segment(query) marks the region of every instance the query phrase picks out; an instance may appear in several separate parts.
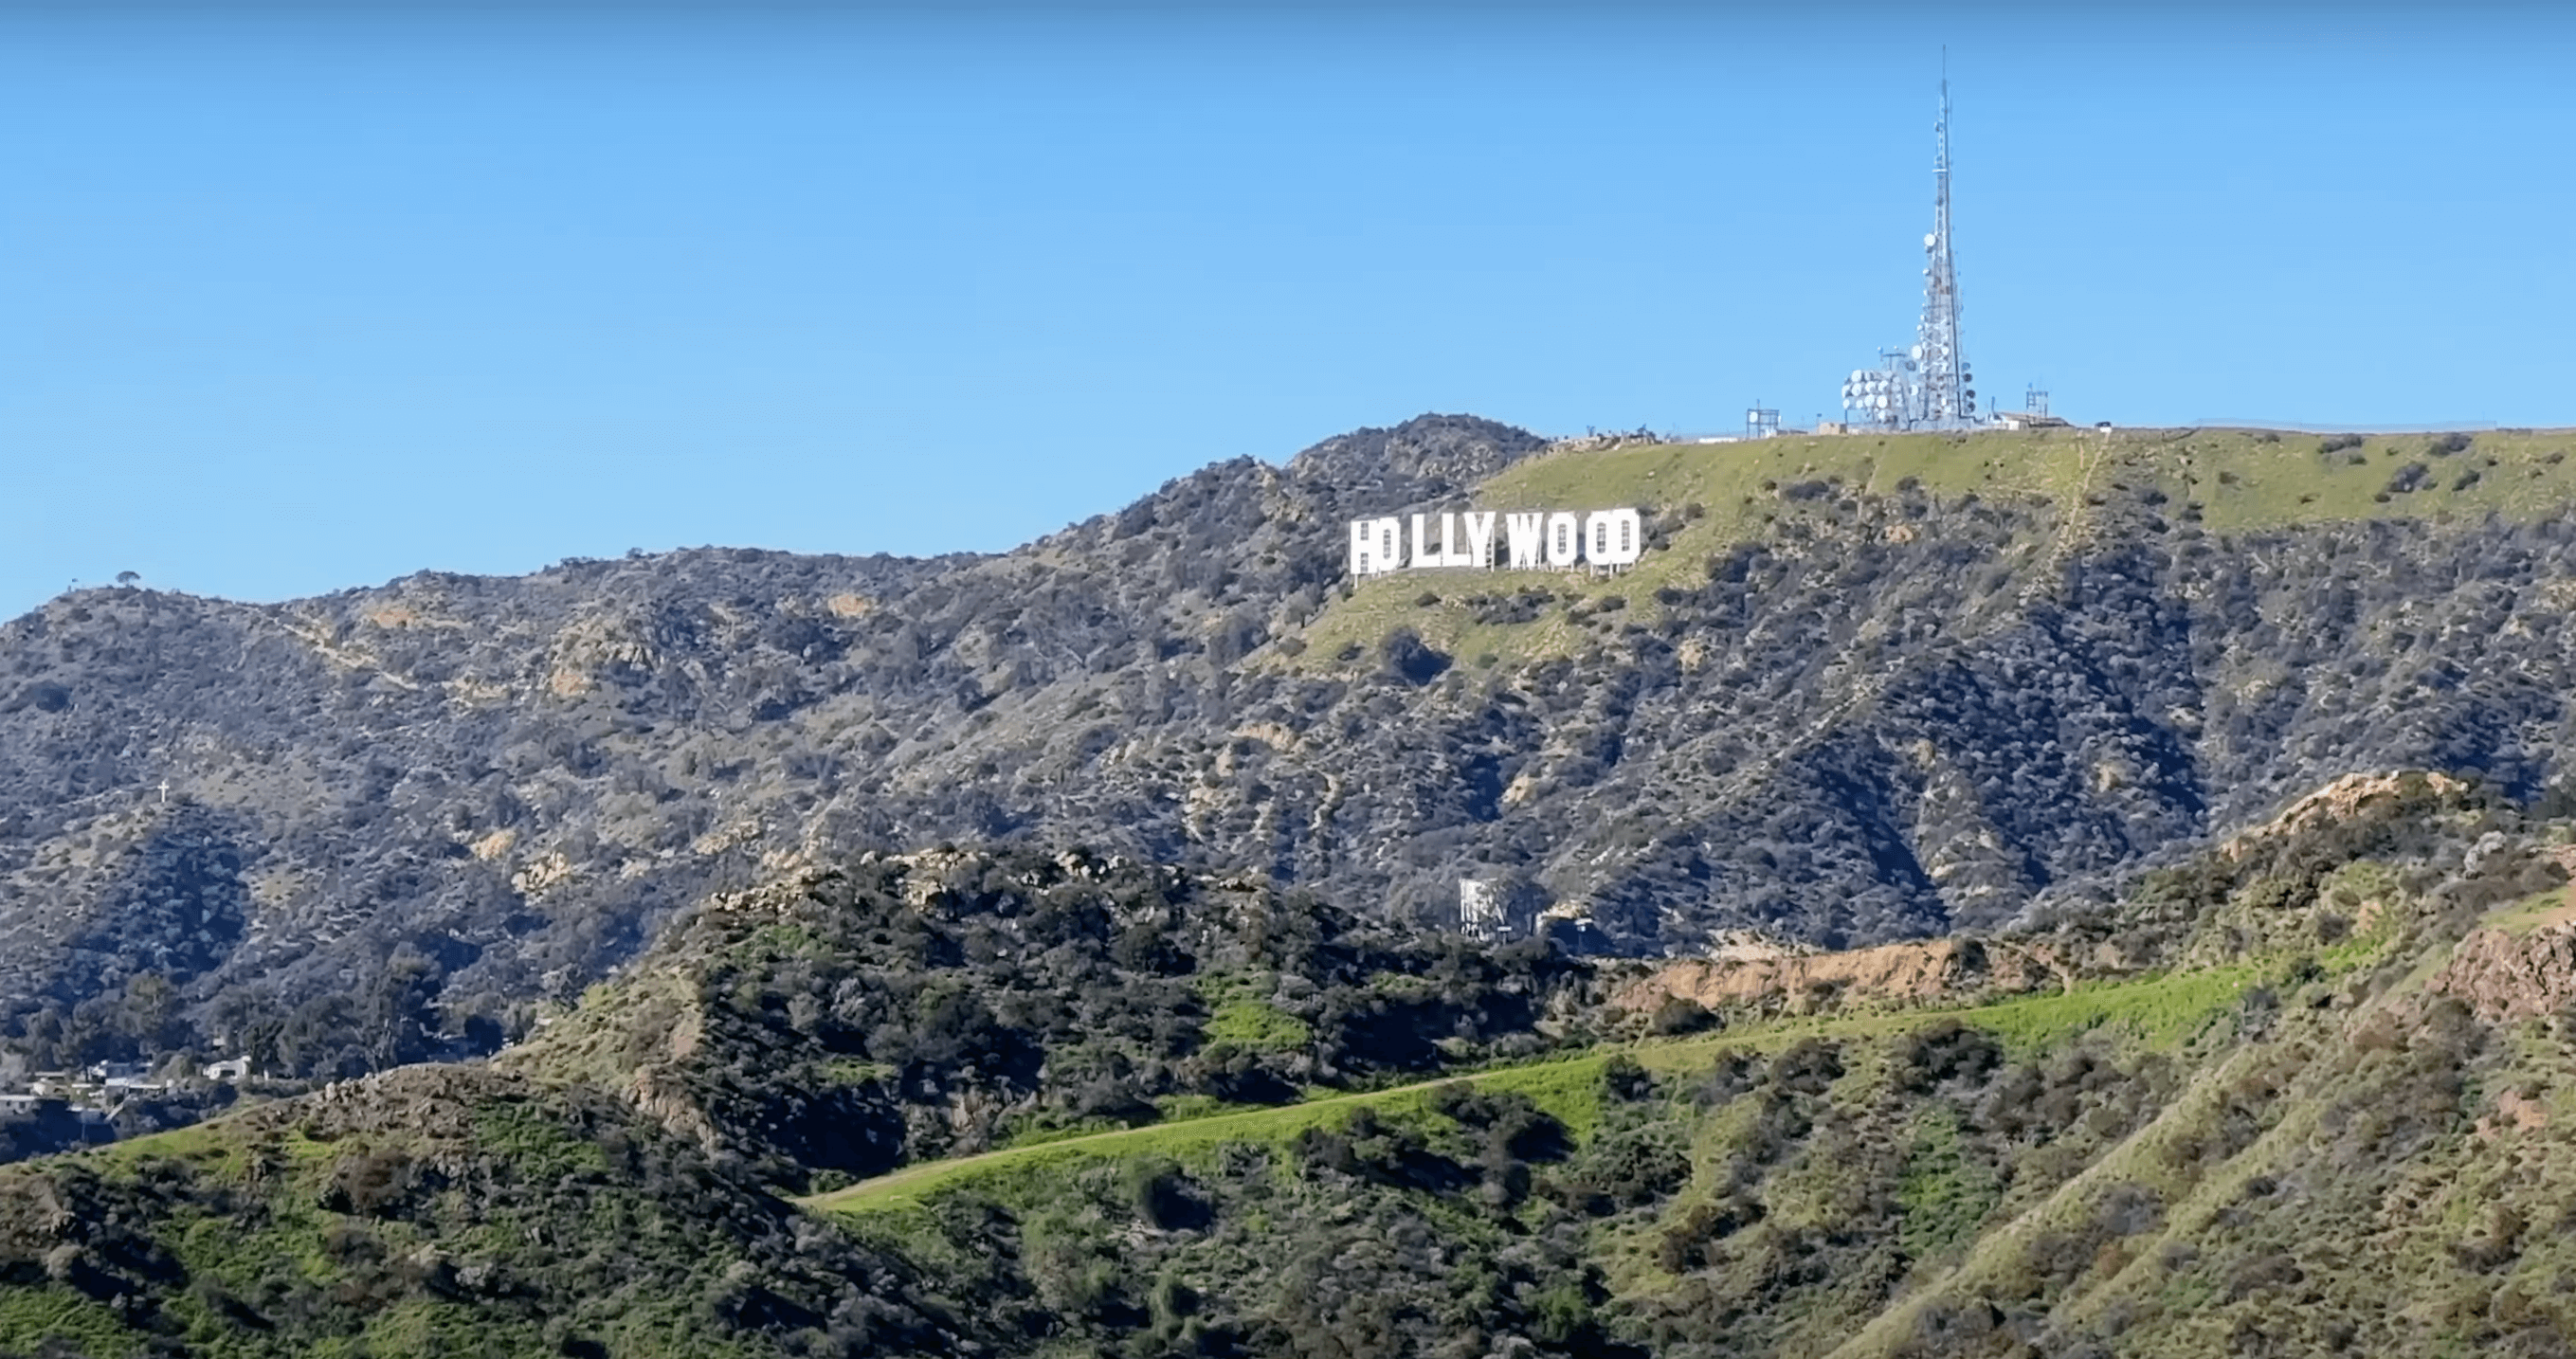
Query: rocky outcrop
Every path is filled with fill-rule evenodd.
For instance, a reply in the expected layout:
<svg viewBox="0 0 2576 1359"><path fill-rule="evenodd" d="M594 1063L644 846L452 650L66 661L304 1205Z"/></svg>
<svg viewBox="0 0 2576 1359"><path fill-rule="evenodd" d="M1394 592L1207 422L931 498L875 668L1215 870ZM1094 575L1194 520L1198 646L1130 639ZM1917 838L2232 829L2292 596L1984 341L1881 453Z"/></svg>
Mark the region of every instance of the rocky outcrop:
<svg viewBox="0 0 2576 1359"><path fill-rule="evenodd" d="M1664 964L1613 994L1612 1008L1650 1014L1671 999L1688 1000L1711 1010L1748 1008L1802 1011L1834 1005L1918 1004L1989 991L2022 992L2071 983L2072 977L2044 947L1964 937L1826 953L1773 950L1767 956L1738 944L1727 947L1719 956Z"/></svg>
<svg viewBox="0 0 2576 1359"><path fill-rule="evenodd" d="M2468 782L2436 772L2413 770L2347 774L2301 797L2265 823L2231 836L2220 848L2231 859L2241 859L2261 845L2354 819L2372 802L2392 803L2428 795L2438 798L2469 792Z"/></svg>
<svg viewBox="0 0 2576 1359"><path fill-rule="evenodd" d="M2558 921L2525 931L2491 928L2476 930L2463 939L2430 987L2433 994L2452 996L2467 1004L2479 1018L2491 1023L2510 1024L2557 1013L2576 1000L2576 921Z"/></svg>

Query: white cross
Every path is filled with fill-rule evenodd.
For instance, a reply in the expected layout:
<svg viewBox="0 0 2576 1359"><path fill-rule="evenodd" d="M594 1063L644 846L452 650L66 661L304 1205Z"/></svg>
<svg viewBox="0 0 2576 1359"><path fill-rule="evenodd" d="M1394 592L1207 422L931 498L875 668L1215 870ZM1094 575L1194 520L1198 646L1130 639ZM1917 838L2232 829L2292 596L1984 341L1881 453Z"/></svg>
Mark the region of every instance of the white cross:
<svg viewBox="0 0 2576 1359"><path fill-rule="evenodd" d="M166 806L167 800L167 796L170 786L169 782L165 779L158 785L161 803Z"/></svg>

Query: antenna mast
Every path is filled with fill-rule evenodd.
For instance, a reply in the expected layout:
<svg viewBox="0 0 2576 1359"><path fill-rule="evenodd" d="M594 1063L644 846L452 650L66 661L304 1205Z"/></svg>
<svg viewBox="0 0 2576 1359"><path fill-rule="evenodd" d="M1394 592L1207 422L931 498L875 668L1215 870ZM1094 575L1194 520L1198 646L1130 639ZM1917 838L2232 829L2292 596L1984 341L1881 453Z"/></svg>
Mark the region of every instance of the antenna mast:
<svg viewBox="0 0 2576 1359"><path fill-rule="evenodd" d="M1910 348L1881 349L1879 368L1854 370L1842 385L1842 404L1850 427L1886 430L1925 429L1951 430L1977 428L1976 393L1960 344L1959 300L1951 241L1951 170L1948 135L1950 118L1945 49L1939 120L1936 124L1936 192L1934 230L1926 235L1925 298L1916 341Z"/></svg>
<svg viewBox="0 0 2576 1359"><path fill-rule="evenodd" d="M1951 240L1951 168L1949 150L1950 107L1945 73L1942 81L1940 118L1936 126L1936 197L1934 230L1927 237L1926 294L1915 356L1919 366L1923 406L1920 419L1934 427L1953 427L1974 422L1974 393L1959 342L1959 302Z"/></svg>

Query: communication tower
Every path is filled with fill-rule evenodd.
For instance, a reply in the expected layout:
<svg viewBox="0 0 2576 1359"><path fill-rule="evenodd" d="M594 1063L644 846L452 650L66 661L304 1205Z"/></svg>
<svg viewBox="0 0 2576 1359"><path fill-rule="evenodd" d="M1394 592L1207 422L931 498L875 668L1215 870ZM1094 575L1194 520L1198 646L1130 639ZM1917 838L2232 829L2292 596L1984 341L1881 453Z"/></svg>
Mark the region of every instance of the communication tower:
<svg viewBox="0 0 2576 1359"><path fill-rule="evenodd" d="M1948 136L1950 113L1946 76L1941 83L1941 115L1936 127L1936 197L1934 230L1926 236L1926 293L1916 355L1921 366L1924 395L1924 422L1939 429L1973 422L1975 396L1959 341L1959 304L1951 239L1951 171Z"/></svg>
<svg viewBox="0 0 2576 1359"><path fill-rule="evenodd" d="M1881 350L1881 367L1854 371L1843 383L1842 402L1853 425L1886 428L1962 429L1978 426L1973 380L1960 344L1960 307L1951 237L1951 165L1948 139L1950 112L1946 77L1942 81L1939 119L1936 124L1935 197L1934 228L1926 236L1925 297L1915 345L1906 350Z"/></svg>

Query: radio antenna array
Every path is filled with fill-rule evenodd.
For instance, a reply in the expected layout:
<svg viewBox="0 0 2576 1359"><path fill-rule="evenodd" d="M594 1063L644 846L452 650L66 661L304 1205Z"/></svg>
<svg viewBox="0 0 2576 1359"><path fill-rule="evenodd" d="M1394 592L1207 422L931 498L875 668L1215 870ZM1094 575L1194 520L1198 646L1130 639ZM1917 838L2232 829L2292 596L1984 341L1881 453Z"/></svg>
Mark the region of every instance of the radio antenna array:
<svg viewBox="0 0 2576 1359"><path fill-rule="evenodd" d="M1888 429L1959 429L1977 427L1976 393L1960 340L1960 304L1951 234L1950 106L1947 88L1945 52L1939 119L1936 125L1934 229L1925 236L1924 301L1915 344L1909 349L1881 350L1881 366L1852 372L1842 386L1842 403L1852 426Z"/></svg>

